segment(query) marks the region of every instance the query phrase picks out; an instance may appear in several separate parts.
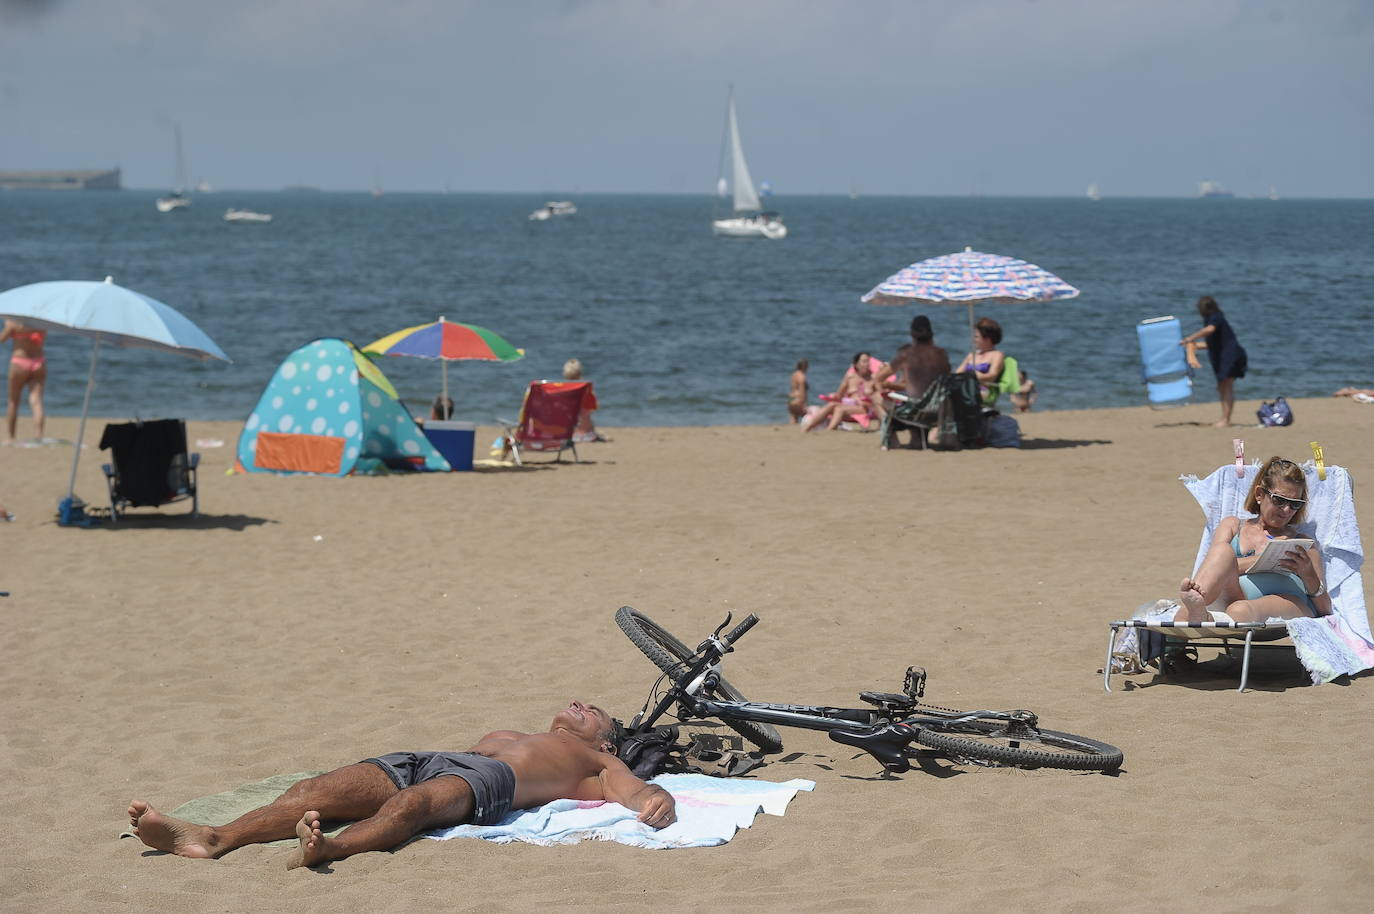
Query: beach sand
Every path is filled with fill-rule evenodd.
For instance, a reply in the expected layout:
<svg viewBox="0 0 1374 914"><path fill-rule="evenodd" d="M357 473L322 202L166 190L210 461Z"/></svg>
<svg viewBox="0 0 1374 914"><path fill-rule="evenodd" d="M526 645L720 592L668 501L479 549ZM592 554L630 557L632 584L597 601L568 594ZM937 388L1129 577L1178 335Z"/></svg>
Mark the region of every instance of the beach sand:
<svg viewBox="0 0 1374 914"><path fill-rule="evenodd" d="M1296 400L1294 427L1211 429L1216 404L1021 415L1025 448L956 453L880 451L875 435L777 427L606 428L612 442L582 446L584 461L498 471L340 479L228 475L238 423L190 422L189 438L224 440L200 450L201 517L176 504L95 529L58 528L52 516L69 478L70 447L0 448L0 499L17 517L0 528L3 713L3 911L317 912L521 911L564 905L590 910L923 911L1366 910L1370 844L1370 676L1312 688L1287 652L1262 657L1248 693L1235 693L1236 678L1201 672L1173 682L1120 676L1111 695L1100 685L1108 622L1175 591L1197 549L1202 514L1176 477L1230 463L1232 437L1244 437L1249 458L1310 458L1309 440L1354 475L1360 495L1374 482L1374 407L1343 400ZM333 767L396 749L464 748L490 728L540 729L571 696L599 701L626 718L639 707L657 673L612 623L620 604L634 605L692 644L731 611L761 616L726 672L752 699L851 704L860 689L897 690L908 664L928 668L930 701L957 707L1031 707L1046 725L1118 744L1127 756L1119 777L946 765L885 779L871 759L815 733L783 731L788 747L755 776L814 779L817 788L719 848L656 852L597 842L557 848L433 840L335 863L326 873L283 870L284 849L249 846L212 863L159 854L120 834L131 798L165 808L277 773ZM76 491L97 507L105 500L99 420L89 425ZM51 419L49 435L74 437L75 419ZM1374 543L1374 506L1363 505L1362 537Z"/></svg>

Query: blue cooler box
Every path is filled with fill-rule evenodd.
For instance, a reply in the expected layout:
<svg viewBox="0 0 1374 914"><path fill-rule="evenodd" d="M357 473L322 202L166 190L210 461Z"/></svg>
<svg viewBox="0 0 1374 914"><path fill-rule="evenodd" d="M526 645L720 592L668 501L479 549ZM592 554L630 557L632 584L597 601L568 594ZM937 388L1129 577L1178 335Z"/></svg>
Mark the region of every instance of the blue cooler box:
<svg viewBox="0 0 1374 914"><path fill-rule="evenodd" d="M473 469L473 462L475 431L475 424L467 422L436 420L427 420L423 426L423 430L430 443L445 457L454 471L469 471Z"/></svg>

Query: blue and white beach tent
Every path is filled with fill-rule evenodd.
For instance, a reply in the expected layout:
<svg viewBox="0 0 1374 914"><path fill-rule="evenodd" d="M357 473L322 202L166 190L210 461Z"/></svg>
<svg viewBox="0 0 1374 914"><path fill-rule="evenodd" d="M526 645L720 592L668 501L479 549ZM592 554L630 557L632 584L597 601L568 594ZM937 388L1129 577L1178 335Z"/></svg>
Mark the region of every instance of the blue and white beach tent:
<svg viewBox="0 0 1374 914"><path fill-rule="evenodd" d="M307 473L340 476L397 469L448 471L451 466L424 435L381 370L347 340L323 337L299 347L282 361L245 423L236 451L240 470L248 472Z"/></svg>

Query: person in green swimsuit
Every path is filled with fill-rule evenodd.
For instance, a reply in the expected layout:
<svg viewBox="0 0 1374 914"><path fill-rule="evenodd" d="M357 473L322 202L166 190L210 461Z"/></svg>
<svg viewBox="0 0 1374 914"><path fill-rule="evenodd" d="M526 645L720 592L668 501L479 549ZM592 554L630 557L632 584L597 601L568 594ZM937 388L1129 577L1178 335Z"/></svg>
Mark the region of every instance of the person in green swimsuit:
<svg viewBox="0 0 1374 914"><path fill-rule="evenodd" d="M1272 457L1259 471L1244 506L1259 516L1244 521L1234 516L1226 517L1218 524L1207 553L1194 576L1182 579L1178 600L1180 607L1174 621L1211 621L1207 607L1220 599L1229 618L1240 622L1263 621L1272 617L1289 618L1324 616L1332 612L1318 547L1292 552L1280 562L1283 573L1246 573L1268 541L1300 537L1294 525L1302 520L1307 498L1306 479L1300 466L1282 457Z"/></svg>

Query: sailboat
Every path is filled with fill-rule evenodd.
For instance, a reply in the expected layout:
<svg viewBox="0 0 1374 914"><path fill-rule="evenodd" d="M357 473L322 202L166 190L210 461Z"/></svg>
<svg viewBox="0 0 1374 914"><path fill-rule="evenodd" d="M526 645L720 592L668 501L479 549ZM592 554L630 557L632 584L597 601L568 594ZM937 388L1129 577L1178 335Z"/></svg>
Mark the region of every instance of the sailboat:
<svg viewBox="0 0 1374 914"><path fill-rule="evenodd" d="M166 213L175 211L187 207L191 204L191 199L185 192L187 181L182 141L179 124L173 124L175 142L176 164L176 182L173 192L165 197L157 198L156 207L159 212Z"/></svg>
<svg viewBox="0 0 1374 914"><path fill-rule="evenodd" d="M1101 195L1099 187L1096 183L1092 183L1087 186L1086 195L1089 200L1096 201L1101 200Z"/></svg>
<svg viewBox="0 0 1374 914"><path fill-rule="evenodd" d="M733 87L729 90L725 130L722 141L719 175L717 183L717 199L724 197L727 184L731 192L734 215L723 219L713 218L712 228L715 235L735 237L761 237L775 240L785 238L788 230L777 212L764 212L744 156L738 128ZM727 183L725 166L727 145L730 157L730 176Z"/></svg>

